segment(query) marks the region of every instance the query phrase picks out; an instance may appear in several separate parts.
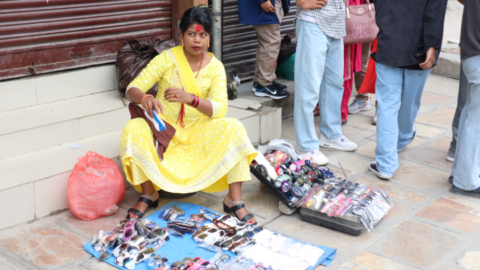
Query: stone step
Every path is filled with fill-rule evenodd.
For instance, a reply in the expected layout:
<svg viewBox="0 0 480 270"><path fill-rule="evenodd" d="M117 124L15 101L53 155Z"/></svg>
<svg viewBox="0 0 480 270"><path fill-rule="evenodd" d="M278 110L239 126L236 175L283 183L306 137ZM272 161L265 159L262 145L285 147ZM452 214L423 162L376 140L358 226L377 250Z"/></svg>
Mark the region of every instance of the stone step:
<svg viewBox="0 0 480 270"><path fill-rule="evenodd" d="M40 105L67 99L98 93L111 90L117 89L117 82L114 65L104 65L102 66L91 67L70 71L60 72L31 77L0 82L0 112L2 112Z"/></svg>
<svg viewBox="0 0 480 270"><path fill-rule="evenodd" d="M130 117L128 110L117 90L112 90L86 96L34 106L17 110L13 110L0 113L0 155L0 160L44 149L68 142L79 140L109 132L120 129Z"/></svg>
<svg viewBox="0 0 480 270"><path fill-rule="evenodd" d="M124 119L119 128L114 131L82 139L74 140L42 150L0 160L0 211L6 218L0 219L0 229L16 225L20 223L54 214L63 209L68 208L67 189L68 179L79 157L83 156L89 151L93 151L103 156L113 159L121 170L120 153L120 138L121 128L128 119ZM281 138L281 109L261 107L255 110L245 109L237 104L238 100L230 105L227 117L237 118L242 122L252 143L256 144L275 138ZM103 118L91 123L94 129L104 124ZM71 144L78 144L82 146L77 149L70 149ZM15 202L15 207L10 206ZM63 129L56 132L64 132Z"/></svg>

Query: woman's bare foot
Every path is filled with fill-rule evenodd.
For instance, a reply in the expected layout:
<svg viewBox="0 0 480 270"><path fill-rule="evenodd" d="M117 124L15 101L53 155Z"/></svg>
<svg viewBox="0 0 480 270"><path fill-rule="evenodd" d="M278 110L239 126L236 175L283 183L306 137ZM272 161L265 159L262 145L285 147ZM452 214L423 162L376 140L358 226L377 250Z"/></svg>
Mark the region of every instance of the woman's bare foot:
<svg viewBox="0 0 480 270"><path fill-rule="evenodd" d="M241 221L249 212L245 209L247 208L242 208L236 211L235 212L235 213ZM223 201L227 207L231 208L234 206L230 201L236 202L231 198L230 199L228 194L224 199L224 201ZM246 222L256 224L257 222L255 217L253 217Z"/></svg>

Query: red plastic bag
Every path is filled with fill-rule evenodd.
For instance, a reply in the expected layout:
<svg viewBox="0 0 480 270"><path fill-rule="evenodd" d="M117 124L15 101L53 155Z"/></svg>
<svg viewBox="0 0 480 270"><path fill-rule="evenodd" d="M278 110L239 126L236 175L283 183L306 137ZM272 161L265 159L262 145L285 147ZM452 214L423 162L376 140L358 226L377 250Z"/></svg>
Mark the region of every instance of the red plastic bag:
<svg viewBox="0 0 480 270"><path fill-rule="evenodd" d="M78 162L75 166L69 178L68 187L68 197L70 210L79 218L83 220L92 220L101 216L113 214L117 208L116 204L123 200L125 193L125 186L122 174L113 160L102 156L96 153L89 151L84 157L80 157Z"/></svg>

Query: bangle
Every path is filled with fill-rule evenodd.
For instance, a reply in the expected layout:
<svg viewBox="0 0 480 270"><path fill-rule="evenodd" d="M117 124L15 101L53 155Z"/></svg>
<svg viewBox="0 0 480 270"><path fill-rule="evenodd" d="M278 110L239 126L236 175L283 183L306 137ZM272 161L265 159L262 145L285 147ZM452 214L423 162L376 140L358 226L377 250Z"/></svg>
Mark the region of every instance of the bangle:
<svg viewBox="0 0 480 270"><path fill-rule="evenodd" d="M143 103L145 99L149 97L153 97L153 95L146 94L148 95L144 95L141 100L140 105L141 103L142 107L144 107Z"/></svg>
<svg viewBox="0 0 480 270"><path fill-rule="evenodd" d="M197 96L192 94L192 99L191 103L187 104L190 106L195 108L199 108L198 107L200 103L200 98Z"/></svg>

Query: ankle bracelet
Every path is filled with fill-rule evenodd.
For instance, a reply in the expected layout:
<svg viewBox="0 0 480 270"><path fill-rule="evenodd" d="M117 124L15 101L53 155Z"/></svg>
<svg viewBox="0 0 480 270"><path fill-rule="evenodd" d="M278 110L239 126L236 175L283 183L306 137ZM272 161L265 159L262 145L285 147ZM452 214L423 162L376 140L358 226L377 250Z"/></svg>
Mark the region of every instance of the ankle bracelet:
<svg viewBox="0 0 480 270"><path fill-rule="evenodd" d="M235 202L231 201L228 197L225 197L225 198L229 204L234 205L232 206L243 204L243 201Z"/></svg>
<svg viewBox="0 0 480 270"><path fill-rule="evenodd" d="M153 195L149 196L145 195L142 195L140 196L150 200L154 199L158 193L159 192L155 192Z"/></svg>

